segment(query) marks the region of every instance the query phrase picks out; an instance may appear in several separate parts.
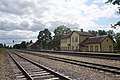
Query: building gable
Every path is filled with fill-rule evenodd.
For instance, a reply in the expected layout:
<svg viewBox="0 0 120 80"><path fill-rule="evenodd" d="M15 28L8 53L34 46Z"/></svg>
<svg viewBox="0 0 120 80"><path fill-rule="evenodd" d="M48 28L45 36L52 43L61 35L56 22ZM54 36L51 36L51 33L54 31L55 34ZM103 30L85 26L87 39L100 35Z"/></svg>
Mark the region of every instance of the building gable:
<svg viewBox="0 0 120 80"><path fill-rule="evenodd" d="M107 37L103 40L101 42L101 51L104 52L113 52L113 46L114 40L110 37L109 36Z"/></svg>

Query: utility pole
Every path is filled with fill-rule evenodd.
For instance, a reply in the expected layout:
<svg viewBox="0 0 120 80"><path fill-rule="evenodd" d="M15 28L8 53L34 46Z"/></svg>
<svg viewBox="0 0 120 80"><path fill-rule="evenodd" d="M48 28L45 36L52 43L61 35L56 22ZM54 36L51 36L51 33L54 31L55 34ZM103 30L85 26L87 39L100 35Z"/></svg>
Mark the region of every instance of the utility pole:
<svg viewBox="0 0 120 80"><path fill-rule="evenodd" d="M14 39L13 41L13 47L14 45Z"/></svg>

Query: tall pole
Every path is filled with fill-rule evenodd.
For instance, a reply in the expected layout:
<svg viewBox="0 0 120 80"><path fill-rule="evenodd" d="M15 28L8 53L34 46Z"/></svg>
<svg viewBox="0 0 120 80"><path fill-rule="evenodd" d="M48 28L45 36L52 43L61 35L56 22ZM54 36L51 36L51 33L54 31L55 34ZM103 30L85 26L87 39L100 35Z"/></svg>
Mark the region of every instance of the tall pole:
<svg viewBox="0 0 120 80"><path fill-rule="evenodd" d="M14 39L13 41L13 47L14 45Z"/></svg>

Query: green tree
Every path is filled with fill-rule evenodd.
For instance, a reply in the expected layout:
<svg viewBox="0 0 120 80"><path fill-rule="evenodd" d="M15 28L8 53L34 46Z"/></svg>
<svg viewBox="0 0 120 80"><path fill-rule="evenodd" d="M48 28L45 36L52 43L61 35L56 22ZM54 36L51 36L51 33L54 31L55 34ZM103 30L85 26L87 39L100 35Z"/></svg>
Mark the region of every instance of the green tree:
<svg viewBox="0 0 120 80"><path fill-rule="evenodd" d="M18 49L20 49L21 48L20 44L15 44L13 47L13 48Z"/></svg>
<svg viewBox="0 0 120 80"><path fill-rule="evenodd" d="M98 30L98 34L101 35L107 35L107 32L104 30Z"/></svg>
<svg viewBox="0 0 120 80"><path fill-rule="evenodd" d="M31 40L29 41L31 42L26 42L27 46L32 43L34 42Z"/></svg>
<svg viewBox="0 0 120 80"><path fill-rule="evenodd" d="M26 41L22 41L20 45L21 49L26 49L27 45Z"/></svg>
<svg viewBox="0 0 120 80"><path fill-rule="evenodd" d="M44 30L39 32L39 34L37 38L38 38L39 45L44 49L48 49L50 45L49 44L51 41L52 40L51 33L48 29L44 29Z"/></svg>
<svg viewBox="0 0 120 80"><path fill-rule="evenodd" d="M87 31L95 36L97 36L98 32L98 31L93 30L89 30Z"/></svg>
<svg viewBox="0 0 120 80"><path fill-rule="evenodd" d="M112 30L108 30L110 31L107 31L108 36L109 34L114 40L115 34L113 30Z"/></svg>
<svg viewBox="0 0 120 80"><path fill-rule="evenodd" d="M88 32L89 32L95 36L99 35L97 36L102 35L107 35L107 31L103 30L97 30L99 31L92 30L88 30Z"/></svg>
<svg viewBox="0 0 120 80"><path fill-rule="evenodd" d="M6 44L2 45L5 47L3 48L6 48Z"/></svg>
<svg viewBox="0 0 120 80"><path fill-rule="evenodd" d="M33 43L31 39L30 44Z"/></svg>
<svg viewBox="0 0 120 80"><path fill-rule="evenodd" d="M9 49L12 49L12 46L9 46Z"/></svg>
<svg viewBox="0 0 120 80"><path fill-rule="evenodd" d="M115 36L116 41L117 45L115 47L117 51L118 49L120 53L120 33L117 33Z"/></svg>
<svg viewBox="0 0 120 80"><path fill-rule="evenodd" d="M113 5L118 4L116 5L120 5L120 0L109 0L106 2L104 3L112 3Z"/></svg>
<svg viewBox="0 0 120 80"><path fill-rule="evenodd" d="M120 5L120 0L109 0L105 3L112 3L113 5L118 4L116 5ZM116 22L118 23L112 25L111 23L112 28L116 28L118 25L120 28L120 21ZM118 7L118 12L116 12L120 14L120 7Z"/></svg>
<svg viewBox="0 0 120 80"><path fill-rule="evenodd" d="M64 34L67 34L71 32L70 28L67 28L67 26L61 25L62 26L58 26L54 31L55 36L60 36Z"/></svg>
<svg viewBox="0 0 120 80"><path fill-rule="evenodd" d="M0 48L3 48L3 44L1 42L0 44Z"/></svg>
<svg viewBox="0 0 120 80"><path fill-rule="evenodd" d="M60 48L60 40L61 36L65 34L69 34L71 32L70 28L67 28L67 26L61 25L62 26L58 26L54 31L54 35L55 34L53 37L53 39L52 43L55 50L59 50Z"/></svg>
<svg viewBox="0 0 120 80"><path fill-rule="evenodd" d="M118 23L112 25L111 23L111 27L115 29L118 25L120 28L120 21L116 22Z"/></svg>
<svg viewBox="0 0 120 80"><path fill-rule="evenodd" d="M13 47L13 48L18 49L26 49L27 47L27 42L25 41L23 41L19 44L15 44Z"/></svg>
<svg viewBox="0 0 120 80"><path fill-rule="evenodd" d="M42 46L43 38L43 31L40 31L38 37L37 35L39 46L43 47Z"/></svg>

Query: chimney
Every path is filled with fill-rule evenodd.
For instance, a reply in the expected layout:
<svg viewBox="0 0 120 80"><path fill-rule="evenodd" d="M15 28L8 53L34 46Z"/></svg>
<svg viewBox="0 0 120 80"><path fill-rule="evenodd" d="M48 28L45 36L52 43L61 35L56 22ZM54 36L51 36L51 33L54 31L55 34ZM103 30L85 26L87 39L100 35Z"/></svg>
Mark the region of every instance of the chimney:
<svg viewBox="0 0 120 80"><path fill-rule="evenodd" d="M81 29L81 32L83 32L83 29Z"/></svg>

